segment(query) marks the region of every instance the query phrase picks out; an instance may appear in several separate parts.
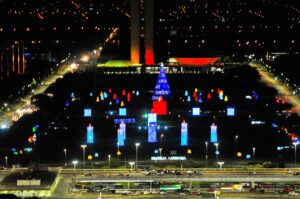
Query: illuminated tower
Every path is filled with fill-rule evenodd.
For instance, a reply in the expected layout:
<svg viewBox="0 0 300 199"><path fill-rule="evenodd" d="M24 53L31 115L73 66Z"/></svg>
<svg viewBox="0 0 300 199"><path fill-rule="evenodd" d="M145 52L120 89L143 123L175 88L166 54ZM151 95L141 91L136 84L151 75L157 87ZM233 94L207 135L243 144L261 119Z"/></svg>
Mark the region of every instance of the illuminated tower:
<svg viewBox="0 0 300 199"><path fill-rule="evenodd" d="M139 23L139 0L130 0L131 8L131 63L134 64L140 64L140 46Z"/></svg>
<svg viewBox="0 0 300 199"><path fill-rule="evenodd" d="M153 20L154 22L154 0L145 0L145 64L148 65L154 65L154 42L153 33L154 33L153 29L154 25Z"/></svg>

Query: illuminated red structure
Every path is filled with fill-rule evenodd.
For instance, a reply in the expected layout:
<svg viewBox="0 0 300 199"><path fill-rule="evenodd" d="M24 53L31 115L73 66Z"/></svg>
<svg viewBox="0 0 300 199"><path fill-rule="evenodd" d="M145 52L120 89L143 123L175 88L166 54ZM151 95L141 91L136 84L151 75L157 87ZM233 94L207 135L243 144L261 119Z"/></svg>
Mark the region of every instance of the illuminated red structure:
<svg viewBox="0 0 300 199"><path fill-rule="evenodd" d="M166 115L167 113L167 103L165 100L164 102L162 96L160 96L158 100L159 101L153 101L153 110L152 108L151 113L156 113L158 115Z"/></svg>
<svg viewBox="0 0 300 199"><path fill-rule="evenodd" d="M175 64L193 66L208 66L213 64L219 60L221 58L217 57L212 57L214 58L170 58L170 62L171 64Z"/></svg>

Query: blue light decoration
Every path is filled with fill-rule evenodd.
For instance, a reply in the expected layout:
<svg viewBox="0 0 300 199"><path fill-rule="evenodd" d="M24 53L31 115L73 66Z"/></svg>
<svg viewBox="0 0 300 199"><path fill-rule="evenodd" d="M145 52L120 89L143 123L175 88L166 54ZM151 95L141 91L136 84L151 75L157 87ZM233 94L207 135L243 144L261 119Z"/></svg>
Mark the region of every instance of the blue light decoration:
<svg viewBox="0 0 300 199"><path fill-rule="evenodd" d="M164 130L167 130L168 128L168 126L166 126L165 125Z"/></svg>
<svg viewBox="0 0 300 199"><path fill-rule="evenodd" d="M89 125L87 128L87 143L90 144L94 143L94 135L93 126Z"/></svg>
<svg viewBox="0 0 300 199"><path fill-rule="evenodd" d="M200 108L198 107L193 107L192 111L192 115L195 116L200 116Z"/></svg>
<svg viewBox="0 0 300 199"><path fill-rule="evenodd" d="M67 99L66 102L65 106L68 107L69 105L69 101Z"/></svg>
<svg viewBox="0 0 300 199"><path fill-rule="evenodd" d="M211 127L211 142L214 143L218 142L217 137L217 127L214 123L213 125L211 125L210 129Z"/></svg>
<svg viewBox="0 0 300 199"><path fill-rule="evenodd" d="M161 63L160 72L158 78L157 83L155 87L154 94L152 97L153 102L154 101L158 101L160 96L162 96L163 100L170 100L171 98L171 93L168 82L166 76L163 63L162 65Z"/></svg>
<svg viewBox="0 0 300 199"><path fill-rule="evenodd" d="M126 138L126 124L124 123L122 123L119 125L119 129L123 131L123 137L124 135L123 139L125 140Z"/></svg>
<svg viewBox="0 0 300 199"><path fill-rule="evenodd" d="M119 146L124 146L124 131L122 129L118 129L118 140Z"/></svg>
<svg viewBox="0 0 300 199"><path fill-rule="evenodd" d="M72 99L75 95L72 91L71 96Z"/></svg>
<svg viewBox="0 0 300 199"><path fill-rule="evenodd" d="M200 90L199 95L200 96L202 96L202 92Z"/></svg>
<svg viewBox="0 0 300 199"><path fill-rule="evenodd" d="M221 153L219 151L215 151L215 154L218 155Z"/></svg>
<svg viewBox="0 0 300 199"><path fill-rule="evenodd" d="M198 102L201 103L203 102L201 97L200 96Z"/></svg>
<svg viewBox="0 0 300 199"><path fill-rule="evenodd" d="M91 117L92 116L91 111L92 111L91 108L85 108L84 111L84 117Z"/></svg>
<svg viewBox="0 0 300 199"><path fill-rule="evenodd" d="M119 108L119 116L126 116L127 114L127 109L125 108Z"/></svg>
<svg viewBox="0 0 300 199"><path fill-rule="evenodd" d="M137 90L136 92L136 96L139 96L139 91Z"/></svg>
<svg viewBox="0 0 300 199"><path fill-rule="evenodd" d="M227 107L227 116L235 116L235 107Z"/></svg>
<svg viewBox="0 0 300 199"><path fill-rule="evenodd" d="M184 120L182 124L181 122L181 146L187 146L188 144L188 125Z"/></svg>
<svg viewBox="0 0 300 199"><path fill-rule="evenodd" d="M272 122L272 127L277 128L279 126L277 124L273 123Z"/></svg>
<svg viewBox="0 0 300 199"><path fill-rule="evenodd" d="M247 154L246 157L246 159L251 159L251 155L249 154Z"/></svg>
<svg viewBox="0 0 300 199"><path fill-rule="evenodd" d="M154 154L158 154L159 153L158 149L155 149L154 152Z"/></svg>
<svg viewBox="0 0 300 199"><path fill-rule="evenodd" d="M101 101L104 101L104 97L103 94L100 98Z"/></svg>
<svg viewBox="0 0 300 199"><path fill-rule="evenodd" d="M187 102L190 102L191 101L191 97L189 96L188 95Z"/></svg>
<svg viewBox="0 0 300 199"><path fill-rule="evenodd" d="M112 103L113 102L109 101L109 105L112 105Z"/></svg>
<svg viewBox="0 0 300 199"><path fill-rule="evenodd" d="M96 152L94 155L95 158L98 158L99 156L100 155Z"/></svg>
<svg viewBox="0 0 300 199"><path fill-rule="evenodd" d="M126 118L124 119L114 119L114 124L119 124L123 123L128 124L134 124L135 122L135 118Z"/></svg>
<svg viewBox="0 0 300 199"><path fill-rule="evenodd" d="M94 96L93 95L92 91L91 93L90 91L90 97Z"/></svg>
<svg viewBox="0 0 300 199"><path fill-rule="evenodd" d="M148 141L149 143L153 143L157 142L157 114L153 113L149 113L151 114L148 114Z"/></svg>
<svg viewBox="0 0 300 199"><path fill-rule="evenodd" d="M185 96L188 96L188 91L186 90L185 92Z"/></svg>
<svg viewBox="0 0 300 199"><path fill-rule="evenodd" d="M103 94L104 98L107 98L108 97L107 92L104 92Z"/></svg>
<svg viewBox="0 0 300 199"><path fill-rule="evenodd" d="M119 99L117 98L116 100L116 104L119 104Z"/></svg>
<svg viewBox="0 0 300 199"><path fill-rule="evenodd" d="M220 92L219 97L219 99L222 100L224 100L223 96Z"/></svg>

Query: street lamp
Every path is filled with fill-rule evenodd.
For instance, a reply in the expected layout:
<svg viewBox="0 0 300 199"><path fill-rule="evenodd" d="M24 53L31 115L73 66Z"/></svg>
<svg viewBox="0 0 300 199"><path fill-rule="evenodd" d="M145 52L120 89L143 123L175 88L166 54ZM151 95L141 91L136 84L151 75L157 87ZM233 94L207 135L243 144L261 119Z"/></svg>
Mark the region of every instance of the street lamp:
<svg viewBox="0 0 300 199"><path fill-rule="evenodd" d="M111 155L109 153L108 157L109 165L109 169L110 167Z"/></svg>
<svg viewBox="0 0 300 199"><path fill-rule="evenodd" d="M6 165L6 169L8 166L8 158L9 157L5 156Z"/></svg>
<svg viewBox="0 0 300 199"><path fill-rule="evenodd" d="M129 162L130 167L131 165L131 171L133 168L133 164L134 166L135 162Z"/></svg>
<svg viewBox="0 0 300 199"><path fill-rule="evenodd" d="M140 145L140 143L135 143L136 149L136 171L138 168L138 148Z"/></svg>
<svg viewBox="0 0 300 199"><path fill-rule="evenodd" d="M62 149L64 150L65 164L65 167L67 165L66 161L66 157L67 149L66 148Z"/></svg>
<svg viewBox="0 0 300 199"><path fill-rule="evenodd" d="M86 145L81 145L81 147L83 150L83 158L84 168L85 170L85 148L88 146Z"/></svg>
<svg viewBox="0 0 300 199"><path fill-rule="evenodd" d="M75 160L72 162L74 165L74 173L76 176L76 171L75 173L76 169L76 165L78 162L79 161Z"/></svg>
<svg viewBox="0 0 300 199"><path fill-rule="evenodd" d="M218 157L219 153L218 149L219 143L215 143L216 149L216 153L215 151L216 157L216 162L218 162Z"/></svg>
<svg viewBox="0 0 300 199"><path fill-rule="evenodd" d="M161 157L162 149L163 148L159 148L159 151Z"/></svg>
<svg viewBox="0 0 300 199"><path fill-rule="evenodd" d="M208 159L208 142L205 142L206 152L205 158L207 162Z"/></svg>
<svg viewBox="0 0 300 199"><path fill-rule="evenodd" d="M164 136L164 134L161 134L160 139L160 144L162 144L162 140Z"/></svg>
<svg viewBox="0 0 300 199"><path fill-rule="evenodd" d="M255 161L255 156L256 148L254 147L252 148L253 154L253 158Z"/></svg>
<svg viewBox="0 0 300 199"><path fill-rule="evenodd" d="M235 148L234 157L236 156L237 152L238 148L237 150L238 146L237 148L237 143L239 136L237 135L235 135L235 141L234 139L235 144Z"/></svg>
<svg viewBox="0 0 300 199"><path fill-rule="evenodd" d="M224 162L218 162L218 163L220 166L220 171L222 168L222 164L223 166Z"/></svg>
<svg viewBox="0 0 300 199"><path fill-rule="evenodd" d="M294 162L295 165L295 169L296 167L296 151L298 142L297 144L297 142L293 142L295 150L295 158L294 156L295 164Z"/></svg>

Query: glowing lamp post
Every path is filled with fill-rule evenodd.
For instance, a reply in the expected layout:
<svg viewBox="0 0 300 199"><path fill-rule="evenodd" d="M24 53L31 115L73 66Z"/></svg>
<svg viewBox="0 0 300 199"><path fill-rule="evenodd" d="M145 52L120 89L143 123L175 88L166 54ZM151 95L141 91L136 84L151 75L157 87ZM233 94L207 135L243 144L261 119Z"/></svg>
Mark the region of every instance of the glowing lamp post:
<svg viewBox="0 0 300 199"><path fill-rule="evenodd" d="M205 142L206 152L205 158L207 162L208 159L208 142Z"/></svg>
<svg viewBox="0 0 300 199"><path fill-rule="evenodd" d="M223 166L224 162L218 162L218 163L220 166L220 171L222 168L222 164Z"/></svg>
<svg viewBox="0 0 300 199"><path fill-rule="evenodd" d="M140 143L135 143L136 149L136 171L138 168L138 148L140 145Z"/></svg>
<svg viewBox="0 0 300 199"><path fill-rule="evenodd" d="M111 155L109 153L108 157L109 165L109 169L110 167Z"/></svg>
<svg viewBox="0 0 300 199"><path fill-rule="evenodd" d="M9 157L5 156L6 168L8 167L8 158Z"/></svg>
<svg viewBox="0 0 300 199"><path fill-rule="evenodd" d="M215 143L216 149L216 153L215 151L216 157L216 162L218 162L218 157L219 153L218 149L219 143Z"/></svg>
<svg viewBox="0 0 300 199"><path fill-rule="evenodd" d="M255 156L256 148L254 147L252 148L253 154L253 158L255 161Z"/></svg>
<svg viewBox="0 0 300 199"><path fill-rule="evenodd" d="M133 168L133 164L134 166L135 162L129 162L130 167L131 165L131 171Z"/></svg>
<svg viewBox="0 0 300 199"><path fill-rule="evenodd" d="M76 165L78 162L79 161L75 160L72 162L74 166L74 173L76 176Z"/></svg>
<svg viewBox="0 0 300 199"><path fill-rule="evenodd" d="M297 144L297 142L293 142L295 150L295 157L294 158L295 162L294 163L296 169L296 151L298 142Z"/></svg>
<svg viewBox="0 0 300 199"><path fill-rule="evenodd" d="M64 155L65 159L64 157L65 161L65 167L67 165L66 161L66 157L67 149L66 148L62 149L64 150Z"/></svg>
<svg viewBox="0 0 300 199"><path fill-rule="evenodd" d="M162 148L159 148L159 151L161 157L162 152Z"/></svg>
<svg viewBox="0 0 300 199"><path fill-rule="evenodd" d="M86 145L81 145L81 147L83 150L83 158L84 168L85 170L85 148L88 146Z"/></svg>

